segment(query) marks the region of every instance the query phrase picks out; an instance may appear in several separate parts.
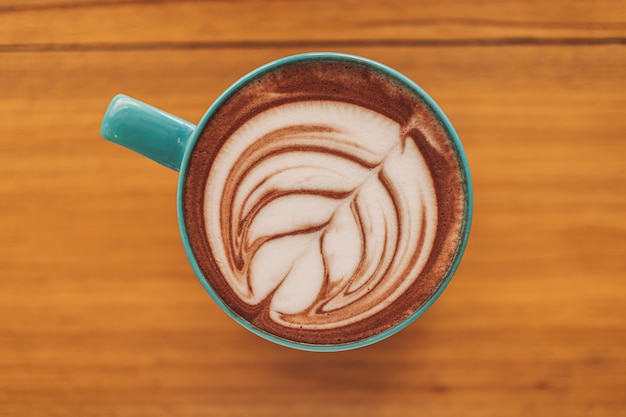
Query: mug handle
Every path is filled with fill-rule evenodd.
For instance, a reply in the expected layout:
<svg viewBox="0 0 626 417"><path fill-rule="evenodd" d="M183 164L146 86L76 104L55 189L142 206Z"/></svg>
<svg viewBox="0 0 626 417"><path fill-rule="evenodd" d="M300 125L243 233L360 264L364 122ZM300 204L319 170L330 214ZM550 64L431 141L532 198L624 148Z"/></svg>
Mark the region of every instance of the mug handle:
<svg viewBox="0 0 626 417"><path fill-rule="evenodd" d="M196 128L194 124L127 96L120 94L113 98L107 109L101 124L100 133L103 138L133 150L167 167L180 171L183 158L186 148Z"/></svg>

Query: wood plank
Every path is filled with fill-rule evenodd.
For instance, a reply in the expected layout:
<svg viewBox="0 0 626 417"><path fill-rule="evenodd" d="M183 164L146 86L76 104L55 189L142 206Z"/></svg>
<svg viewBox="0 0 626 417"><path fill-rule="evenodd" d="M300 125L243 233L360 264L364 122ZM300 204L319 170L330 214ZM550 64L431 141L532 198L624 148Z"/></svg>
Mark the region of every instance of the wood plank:
<svg viewBox="0 0 626 417"><path fill-rule="evenodd" d="M330 2L277 0L264 2L254 0L230 1L106 1L96 0L28 1L5 0L0 5L0 48L80 46L97 44L101 46L143 44L153 47L164 44L186 45L190 47L197 43L221 45L278 42L325 47L339 46L343 43L416 41L511 40L524 41L543 40L602 39L623 44L626 35L626 12L621 1L615 0L586 0L573 3L547 2L539 0L483 1L478 8L471 3L448 0L433 2L413 2L401 0L366 2L359 0L339 0Z"/></svg>
<svg viewBox="0 0 626 417"><path fill-rule="evenodd" d="M0 186L0 415L186 416L215 415L360 415L394 416L411 414L489 416L620 416L626 409L626 281L626 171L623 167L626 96L624 73L626 49L619 46L572 47L515 46L468 48L350 48L343 51L364 55L391 65L419 82L446 110L464 142L474 177L476 208L470 245L456 277L436 305L408 329L376 346L339 354L319 355L280 348L251 335L226 317L202 290L187 263L178 234L175 209L176 173L98 138L98 124L110 97L125 92L195 122L224 88L248 71L270 60L302 50L288 48L163 51L0 53ZM155 5L131 3L107 6L112 11ZM192 4L196 7L223 7L226 3Z"/></svg>

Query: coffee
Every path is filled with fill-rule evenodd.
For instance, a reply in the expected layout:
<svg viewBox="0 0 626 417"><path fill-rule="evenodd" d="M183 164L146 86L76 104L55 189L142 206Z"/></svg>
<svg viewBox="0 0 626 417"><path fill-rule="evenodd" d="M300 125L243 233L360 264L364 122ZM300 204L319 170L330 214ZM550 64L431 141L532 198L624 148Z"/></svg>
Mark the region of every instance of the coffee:
<svg viewBox="0 0 626 417"><path fill-rule="evenodd" d="M182 196L182 212L191 249L204 278L228 308L256 328L280 338L304 344L323 345L347 344L370 338L398 325L424 306L445 281L460 250L468 201L466 181L459 162L460 157L437 113L404 82L362 62L328 57L288 62L269 69L224 98L206 122L188 159Z"/></svg>

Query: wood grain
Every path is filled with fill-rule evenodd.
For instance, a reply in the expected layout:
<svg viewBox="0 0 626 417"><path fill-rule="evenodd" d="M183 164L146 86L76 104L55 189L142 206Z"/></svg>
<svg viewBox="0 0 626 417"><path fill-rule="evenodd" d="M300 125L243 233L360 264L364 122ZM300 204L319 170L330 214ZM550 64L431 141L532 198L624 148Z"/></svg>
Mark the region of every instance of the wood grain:
<svg viewBox="0 0 626 417"><path fill-rule="evenodd" d="M371 1L353 0L320 1L310 0L294 2L289 0L195 1L104 1L100 0L84 1L67 0L20 2L12 0L0 5L0 45L16 48L57 48L69 45L108 48L123 45L142 44L146 47L189 47L206 44L214 46L245 45L252 47L269 43L312 44L328 46L371 42L383 44L421 42L425 43L474 41L517 42L542 40L565 41L591 40L624 43L626 38L626 15L622 2L614 0L590 0L574 2L547 2L539 0L484 1L478 6L472 3L449 0L434 2L415 2L400 0Z"/></svg>
<svg viewBox="0 0 626 417"><path fill-rule="evenodd" d="M623 44L403 45L336 45L338 50L362 55L384 62L416 80L445 109L465 145L474 179L475 215L469 246L459 271L439 301L423 317L401 333L372 347L334 354L315 354L285 349L259 339L234 323L207 296L188 265L178 232L175 207L177 174L99 138L99 122L111 96L122 91L196 123L222 90L248 71L274 58L314 49L321 45L199 45L195 47L144 48L144 43L195 42L214 38L226 41L381 39L444 39L436 28L377 27L373 21L430 16L468 18L467 28L458 27L454 37L507 39L516 29L548 41L554 36L624 36L611 30L623 23L624 5L579 3L565 16L563 3L486 3L482 6L423 5L424 16L407 4L385 16L379 3L365 3L346 25L295 27L282 18L301 6L294 6L253 34L242 29L261 2L78 2L58 1L0 2L0 80L0 415L5 416L222 416L397 415L466 416L626 416L626 171L624 167L626 120L626 48ZM130 19L140 9L148 19L170 19L224 9L214 36L202 38L201 17L168 31L154 30L143 23L107 34L100 30L110 17ZM6 45L100 44L129 42L132 48L21 49ZM482 33L478 17L484 21L519 20L525 25ZM531 25L530 21L558 21L576 31L565 34ZM326 2L320 9L336 12L340 7ZM269 10L284 4L270 1Z"/></svg>

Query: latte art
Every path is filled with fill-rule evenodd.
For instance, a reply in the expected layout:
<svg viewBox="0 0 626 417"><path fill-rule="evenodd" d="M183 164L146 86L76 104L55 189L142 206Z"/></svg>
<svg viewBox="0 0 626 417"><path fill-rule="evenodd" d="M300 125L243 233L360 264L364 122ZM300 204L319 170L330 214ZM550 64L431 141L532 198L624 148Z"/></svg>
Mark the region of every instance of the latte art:
<svg viewBox="0 0 626 417"><path fill-rule="evenodd" d="M414 140L407 135L407 128L379 113L356 105L337 101L288 102L252 117L231 135L215 158L206 184L204 214L207 238L220 271L229 287L243 303L253 306L267 304L268 317L278 325L300 329L327 329L350 325L376 314L400 297L418 278L432 251L437 227L437 200L430 171Z"/></svg>
<svg viewBox="0 0 626 417"><path fill-rule="evenodd" d="M250 329L270 339L323 348L369 341L418 316L442 290L457 262L467 228L465 222L469 199L461 160L448 125L415 87L400 77L360 59L312 56L267 67L238 83L237 87L220 98L204 122L185 167L181 199L184 227L195 263L210 293L235 318Z"/></svg>

